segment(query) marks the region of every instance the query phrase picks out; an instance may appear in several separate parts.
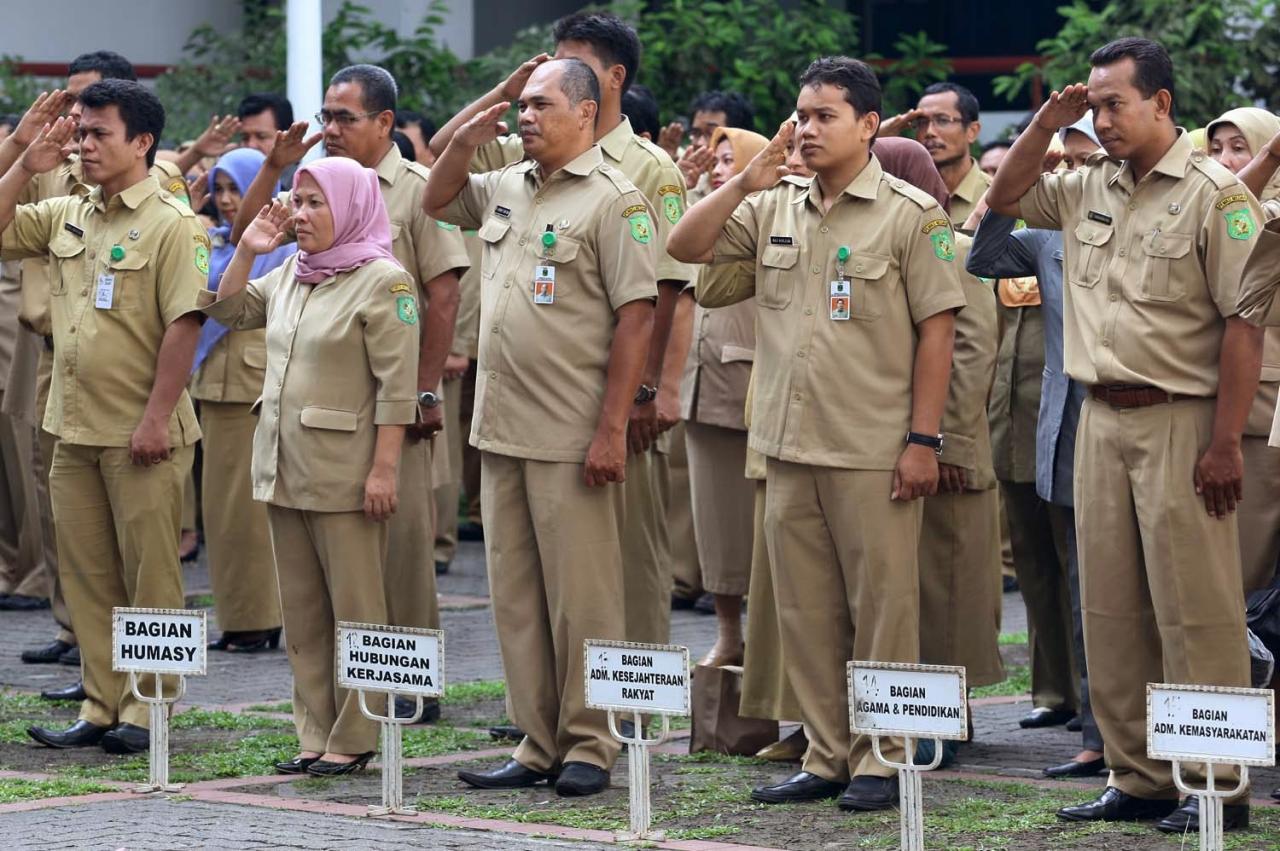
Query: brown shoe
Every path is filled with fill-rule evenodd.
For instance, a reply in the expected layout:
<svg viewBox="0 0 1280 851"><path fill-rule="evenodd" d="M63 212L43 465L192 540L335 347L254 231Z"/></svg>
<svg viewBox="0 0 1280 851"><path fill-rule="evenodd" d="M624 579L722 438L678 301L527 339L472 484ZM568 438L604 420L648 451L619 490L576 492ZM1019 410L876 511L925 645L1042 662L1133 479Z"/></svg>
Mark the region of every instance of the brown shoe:
<svg viewBox="0 0 1280 851"><path fill-rule="evenodd" d="M807 749L809 742L802 726L783 739L765 747L756 753L754 757L770 761L787 762L794 762L802 759Z"/></svg>

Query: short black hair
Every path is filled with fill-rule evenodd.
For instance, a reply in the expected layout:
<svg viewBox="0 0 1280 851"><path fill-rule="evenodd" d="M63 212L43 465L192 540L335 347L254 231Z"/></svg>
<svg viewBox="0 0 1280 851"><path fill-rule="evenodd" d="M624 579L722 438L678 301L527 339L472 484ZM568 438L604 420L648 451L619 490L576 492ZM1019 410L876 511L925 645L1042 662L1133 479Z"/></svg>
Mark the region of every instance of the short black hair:
<svg viewBox="0 0 1280 851"><path fill-rule="evenodd" d="M641 53L641 44L635 29L611 12L579 12L561 18L555 23L552 33L554 44L570 41L580 41L588 44L605 66L621 65L626 69L621 93L626 93L635 81L639 68Z"/></svg>
<svg viewBox="0 0 1280 851"><path fill-rule="evenodd" d="M731 128L752 129L754 125L754 110L750 102L743 96L735 92L709 91L697 96L690 105L690 114L694 115L698 112L724 112L726 119L726 126Z"/></svg>
<svg viewBox="0 0 1280 851"><path fill-rule="evenodd" d="M834 56L815 59L801 75L799 81L802 87L808 86L816 88L826 83L843 89L845 99L859 115L870 113L880 114L882 109L882 92L880 84L873 70L865 62L845 56Z"/></svg>
<svg viewBox="0 0 1280 851"><path fill-rule="evenodd" d="M394 125L398 128L402 128L415 124L419 129L424 139L429 141L439 129L433 120L413 110L403 109L397 109Z"/></svg>
<svg viewBox="0 0 1280 851"><path fill-rule="evenodd" d="M288 130L294 121L294 115L291 103L286 97L275 93L251 93L242 99L237 108L237 116L241 119L258 115L267 110L271 110L277 130L282 131Z"/></svg>
<svg viewBox="0 0 1280 851"><path fill-rule="evenodd" d="M79 55L70 64L68 70L68 76L90 72L98 72L103 80L110 79L118 79L137 82L137 75L131 62L123 56L116 52L105 50L101 50Z"/></svg>
<svg viewBox="0 0 1280 851"><path fill-rule="evenodd" d="M628 118L635 133L640 136L647 132L651 141L657 141L661 131L658 102L649 88L641 84L635 84L623 96L621 102L622 113Z"/></svg>
<svg viewBox="0 0 1280 851"><path fill-rule="evenodd" d="M1002 139L989 142L981 146L979 157L994 149L1001 148L1010 149L1013 143L1010 141Z"/></svg>
<svg viewBox="0 0 1280 851"><path fill-rule="evenodd" d="M366 111L378 113L396 110L398 91L397 85L392 75L381 67L368 64L356 64L344 68L335 73L329 83L330 87L353 82L359 84L362 93L361 99Z"/></svg>
<svg viewBox="0 0 1280 851"><path fill-rule="evenodd" d="M391 137L393 142L398 148L403 159L411 161L416 161L417 157L417 151L415 145L407 135L402 132L394 130Z"/></svg>
<svg viewBox="0 0 1280 851"><path fill-rule="evenodd" d="M1171 101L1170 118L1174 117L1172 103L1175 99L1175 81L1172 61L1167 51L1159 42L1139 37L1124 37L1112 41L1094 51L1090 57L1091 67L1102 67L1114 64L1127 58L1132 59L1135 67L1132 82L1145 99L1150 99L1162 88L1170 93Z"/></svg>
<svg viewBox="0 0 1280 851"><path fill-rule="evenodd" d="M980 105L978 100L971 90L960 84L949 82L938 82L930 85L923 90L922 96L950 93L956 94L957 100L957 105L962 121L966 124L973 123L979 119Z"/></svg>
<svg viewBox="0 0 1280 851"><path fill-rule="evenodd" d="M592 100L597 106L595 120L598 124L601 93L599 80L594 71L588 64L578 58L568 58L557 61L562 62L560 88L568 99L570 106L575 106L585 100Z"/></svg>
<svg viewBox="0 0 1280 851"><path fill-rule="evenodd" d="M106 79L94 83L84 89L77 100L85 109L99 109L115 105L126 127L126 139L131 140L143 133L150 133L154 138L146 156L148 168L154 165L155 157L165 125L165 110L159 98L144 86L136 82L118 79Z"/></svg>

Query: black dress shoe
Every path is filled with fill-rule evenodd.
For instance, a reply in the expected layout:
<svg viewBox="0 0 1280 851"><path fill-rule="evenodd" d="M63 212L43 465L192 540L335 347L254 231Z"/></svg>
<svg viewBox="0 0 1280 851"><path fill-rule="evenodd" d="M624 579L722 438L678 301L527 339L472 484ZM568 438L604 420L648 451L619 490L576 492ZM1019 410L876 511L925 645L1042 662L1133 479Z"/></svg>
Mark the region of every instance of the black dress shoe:
<svg viewBox="0 0 1280 851"><path fill-rule="evenodd" d="M773 804L820 800L835 798L841 795L845 788L844 784L828 780L805 771L800 771L778 784L756 788L750 793L750 797L757 802Z"/></svg>
<svg viewBox="0 0 1280 851"><path fill-rule="evenodd" d="M80 647L77 645L71 647L59 656L58 662L63 665L81 667L81 656Z"/></svg>
<svg viewBox="0 0 1280 851"><path fill-rule="evenodd" d="M0 599L0 610L23 611L30 611L47 609L51 606L48 599L29 595L17 594L9 594Z"/></svg>
<svg viewBox="0 0 1280 851"><path fill-rule="evenodd" d="M412 723L417 724L429 724L439 720L441 713L439 700L435 698L424 698L421 716ZM395 700L395 718L408 718L414 716L416 709L416 701L412 698L397 696Z"/></svg>
<svg viewBox="0 0 1280 851"><path fill-rule="evenodd" d="M610 784L610 773L597 766L582 762L565 762L554 786L556 793L563 797L579 797L597 794L608 788Z"/></svg>
<svg viewBox="0 0 1280 851"><path fill-rule="evenodd" d="M355 759L349 762L334 762L318 759L314 761L306 767L306 774L323 777L332 777L341 776L365 770L375 752L371 751L357 755Z"/></svg>
<svg viewBox="0 0 1280 851"><path fill-rule="evenodd" d="M435 574L438 576L447 574L449 572L450 562L437 560L434 564Z"/></svg>
<svg viewBox="0 0 1280 851"><path fill-rule="evenodd" d="M525 738L525 732L515 725L508 724L506 725L496 725L488 728L488 732L491 737L496 740L503 740L520 741Z"/></svg>
<svg viewBox="0 0 1280 851"><path fill-rule="evenodd" d="M55 640L47 645L22 651L21 656L22 662L29 664L50 664L57 663L62 655L74 646L61 640Z"/></svg>
<svg viewBox="0 0 1280 851"><path fill-rule="evenodd" d="M82 701L86 699L83 681L81 680L67 686L56 689L45 690L40 693L40 697L45 700L56 701Z"/></svg>
<svg viewBox="0 0 1280 851"><path fill-rule="evenodd" d="M483 789L509 789L530 787L544 782L553 783L557 775L538 772L527 768L514 759L509 759L506 763L498 768L482 772L469 771L463 770L458 772L459 779L471 786Z"/></svg>
<svg viewBox="0 0 1280 851"><path fill-rule="evenodd" d="M1057 815L1060 819L1077 822L1104 821L1134 821L1163 818L1171 813L1179 803L1173 799L1153 799L1141 798L1127 794L1114 787L1108 786L1100 797L1086 804L1065 807L1057 811Z"/></svg>
<svg viewBox="0 0 1280 851"><path fill-rule="evenodd" d="M1034 709L1026 716L1019 721L1019 726L1026 729L1051 727L1066 724L1075 714L1064 710L1054 710L1043 707L1039 707Z"/></svg>
<svg viewBox="0 0 1280 851"><path fill-rule="evenodd" d="M1270 797L1275 800L1280 801L1280 787L1279 787L1272 791Z"/></svg>
<svg viewBox="0 0 1280 851"><path fill-rule="evenodd" d="M1106 770L1105 758L1098 758L1093 760L1083 761L1077 761L1073 760L1063 764L1043 769L1043 773L1046 777L1057 778L1092 777L1098 775Z"/></svg>
<svg viewBox="0 0 1280 851"><path fill-rule="evenodd" d="M79 720L62 732L34 726L27 729L28 735L39 743L52 748L69 748L93 746L100 743L110 728L93 724L84 720Z"/></svg>
<svg viewBox="0 0 1280 851"><path fill-rule="evenodd" d="M899 784L897 774L889 777L866 775L855 776L838 800L837 804L840 810L866 812L890 809L899 805Z"/></svg>
<svg viewBox="0 0 1280 851"><path fill-rule="evenodd" d="M1199 833L1199 799L1194 796L1188 796L1180 807L1156 824L1156 828L1162 832L1176 834ZM1247 828L1249 824L1249 804L1223 804L1223 831L1231 831Z"/></svg>
<svg viewBox="0 0 1280 851"><path fill-rule="evenodd" d="M1002 589L1003 593L1012 593L1020 590L1019 584L1016 578L1011 576L1002 576Z"/></svg>
<svg viewBox="0 0 1280 851"><path fill-rule="evenodd" d="M701 614L715 615L715 611L714 596L708 592L705 592L698 597L693 606L693 610Z"/></svg>
<svg viewBox="0 0 1280 851"><path fill-rule="evenodd" d="M150 748L150 734L149 729L127 723L121 723L102 737L101 743L104 750L113 754L131 754L148 752Z"/></svg>
<svg viewBox="0 0 1280 851"><path fill-rule="evenodd" d="M278 762L274 764L276 773L284 775L299 775L307 773L307 769L313 764L318 761L319 757L305 757L299 756L290 760L282 762Z"/></svg>
<svg viewBox="0 0 1280 851"><path fill-rule="evenodd" d="M673 594L671 598L671 610L675 611L692 609L698 598L684 597Z"/></svg>
<svg viewBox="0 0 1280 851"><path fill-rule="evenodd" d="M483 525L477 523L465 522L459 524L457 533L459 541L484 541Z"/></svg>
<svg viewBox="0 0 1280 851"><path fill-rule="evenodd" d="M1073 718L1066 723L1066 730L1073 732L1081 732L1083 727L1082 717L1077 713Z"/></svg>

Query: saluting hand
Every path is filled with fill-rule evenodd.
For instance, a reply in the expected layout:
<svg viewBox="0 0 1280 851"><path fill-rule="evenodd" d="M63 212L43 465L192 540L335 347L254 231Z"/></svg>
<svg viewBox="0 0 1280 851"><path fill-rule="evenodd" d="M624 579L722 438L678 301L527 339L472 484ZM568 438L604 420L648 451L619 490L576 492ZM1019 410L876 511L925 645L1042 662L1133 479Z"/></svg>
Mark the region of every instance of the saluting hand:
<svg viewBox="0 0 1280 851"><path fill-rule="evenodd" d="M671 122L660 130L656 144L665 151L673 160L677 160L680 145L685 135L685 127L678 122Z"/></svg>
<svg viewBox="0 0 1280 851"><path fill-rule="evenodd" d="M1238 503L1243 500L1243 482L1244 468L1242 452L1238 443L1233 445L1211 442L1208 448L1198 461L1193 476L1196 493L1204 499L1206 510L1210 515L1222 519L1235 511Z"/></svg>
<svg viewBox="0 0 1280 851"><path fill-rule="evenodd" d="M16 143L25 149L35 140L42 128L55 122L75 99L64 90L56 89L50 92L42 92L36 99L20 120L12 134Z"/></svg>
<svg viewBox="0 0 1280 851"><path fill-rule="evenodd" d="M1081 119L1090 109L1087 97L1089 92L1085 84L1073 84L1067 86L1060 92L1054 91L1036 114L1035 121L1041 128L1053 132L1072 125Z"/></svg>
<svg viewBox="0 0 1280 851"><path fill-rule="evenodd" d="M70 156L75 147L71 144L78 123L73 119L65 116L57 118L52 125L46 124L27 148L20 162L27 171L33 174L45 173L52 170Z"/></svg>
<svg viewBox="0 0 1280 851"><path fill-rule="evenodd" d="M611 482L620 483L625 482L626 460L626 431L615 433L598 429L588 449L584 469L584 482L589 487L601 487Z"/></svg>
<svg viewBox="0 0 1280 851"><path fill-rule="evenodd" d="M207 172L198 171L186 178L188 195L191 209L198 212L204 208L209 199L209 181Z"/></svg>
<svg viewBox="0 0 1280 851"><path fill-rule="evenodd" d="M939 481L939 466L935 452L932 448L910 443L900 455L894 473L891 499L897 501L909 501L918 497L931 496L937 494Z"/></svg>
<svg viewBox="0 0 1280 851"><path fill-rule="evenodd" d="M552 57L544 52L523 63L509 75L499 88L499 94L502 99L509 101L513 101L519 98L534 70L540 65L550 60Z"/></svg>
<svg viewBox="0 0 1280 851"><path fill-rule="evenodd" d="M714 153L704 146L698 145L687 149L682 157L677 161L677 165L683 173L686 184L686 189L690 190L696 187L702 175L710 171L715 162Z"/></svg>
<svg viewBox="0 0 1280 851"><path fill-rule="evenodd" d="M511 105L509 101L504 101L490 107L476 115L460 127L454 137L458 142L472 148L476 148L493 141L499 136L507 132L507 124L499 119L504 115Z"/></svg>
<svg viewBox="0 0 1280 851"><path fill-rule="evenodd" d="M295 122L287 131L277 131L275 144L267 159L267 164L277 170L281 170L295 163L300 162L310 149L322 139L322 133L318 132L309 137L304 137L309 126L305 121Z"/></svg>
<svg viewBox="0 0 1280 851"><path fill-rule="evenodd" d="M734 178L748 194L768 189L775 185L784 177L791 173L786 163L795 127L794 122L788 120L783 122L775 135L768 145L756 155L741 173Z"/></svg>
<svg viewBox="0 0 1280 851"><path fill-rule="evenodd" d="M921 109L912 109L881 121L877 134L882 137L900 136L925 114Z"/></svg>
<svg viewBox="0 0 1280 851"><path fill-rule="evenodd" d="M238 245L257 255L267 254L279 247L283 243L292 227L292 215L277 198L269 205L265 205L245 230Z"/></svg>
<svg viewBox="0 0 1280 851"><path fill-rule="evenodd" d="M235 135L240 132L242 123L238 117L234 115L219 116L215 114L211 117L210 124L195 141L194 147L202 156L209 157L221 156L228 148L232 146Z"/></svg>

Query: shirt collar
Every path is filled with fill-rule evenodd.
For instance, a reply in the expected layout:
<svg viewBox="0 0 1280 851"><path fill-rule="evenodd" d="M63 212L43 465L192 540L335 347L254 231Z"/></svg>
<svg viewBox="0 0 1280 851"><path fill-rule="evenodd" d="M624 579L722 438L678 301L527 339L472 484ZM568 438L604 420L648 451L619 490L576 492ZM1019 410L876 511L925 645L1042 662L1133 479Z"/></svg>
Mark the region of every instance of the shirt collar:
<svg viewBox="0 0 1280 851"><path fill-rule="evenodd" d="M597 142L600 147L613 161L621 161L634 135L633 129L628 117L624 115L621 122Z"/></svg>
<svg viewBox="0 0 1280 851"><path fill-rule="evenodd" d="M587 176L603 163L603 158L600 146L595 144L561 168L557 173L561 171L577 176ZM535 160L530 159L523 162L520 166L531 179L540 184L546 182L541 178L539 167Z"/></svg>
<svg viewBox="0 0 1280 851"><path fill-rule="evenodd" d="M158 180L154 176L148 175L147 177L124 190L116 196L122 204L131 210L135 210L147 199L158 192L160 188ZM104 211L107 206L103 203L101 186L94 186L89 195L90 200L99 211Z"/></svg>
<svg viewBox="0 0 1280 851"><path fill-rule="evenodd" d="M375 170L380 180L393 185L399 174L402 157L397 145L392 144L387 152L378 163Z"/></svg>
<svg viewBox="0 0 1280 851"><path fill-rule="evenodd" d="M875 200L878 196L879 185L883 170L877 158L872 153L867 164L843 190L840 194L866 200ZM813 203L815 207L821 210L821 192L818 181L815 177L809 185L807 194L798 196L798 200L807 199Z"/></svg>
<svg viewBox="0 0 1280 851"><path fill-rule="evenodd" d="M982 178L982 173L977 161L970 156L970 169L951 195L971 203L976 201L979 196L985 191L986 186Z"/></svg>
<svg viewBox="0 0 1280 851"><path fill-rule="evenodd" d="M1175 141L1150 171L1158 173L1180 180L1186 175L1189 162L1197 153L1186 130L1178 127ZM1130 161L1125 160L1110 180L1111 185L1119 182L1127 189L1132 190L1136 185Z"/></svg>

